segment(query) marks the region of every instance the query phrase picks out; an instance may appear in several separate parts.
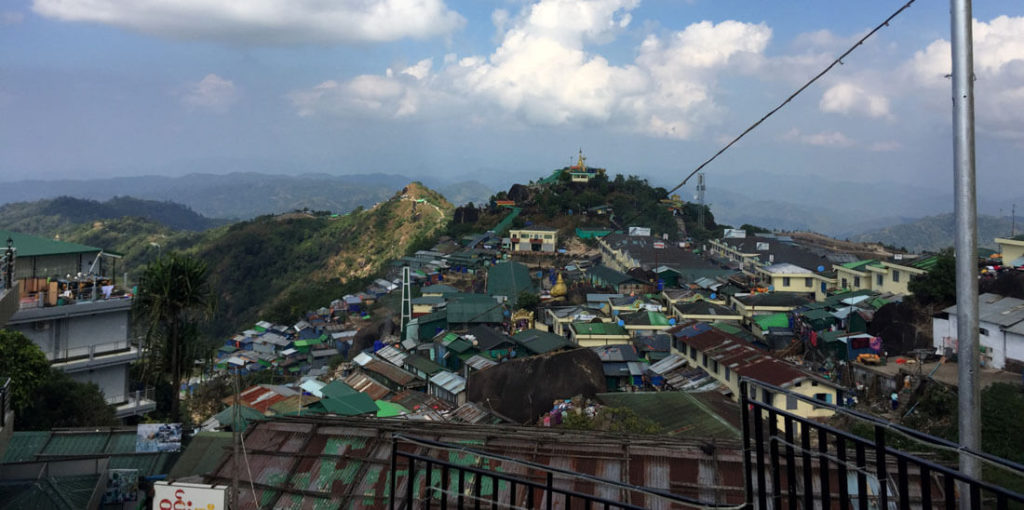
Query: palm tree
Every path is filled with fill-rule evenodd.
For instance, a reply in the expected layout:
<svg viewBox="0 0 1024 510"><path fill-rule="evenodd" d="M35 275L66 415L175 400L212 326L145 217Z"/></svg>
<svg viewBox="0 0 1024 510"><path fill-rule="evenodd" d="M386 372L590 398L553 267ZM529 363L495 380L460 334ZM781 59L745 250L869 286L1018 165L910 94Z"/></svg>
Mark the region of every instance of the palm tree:
<svg viewBox="0 0 1024 510"><path fill-rule="evenodd" d="M207 279L208 272L206 263L193 257L172 252L160 257L145 268L134 304L134 315L137 323L145 328L145 344L152 356L150 361L169 378L174 390L170 413L172 419L178 422L180 402L179 395L185 365L191 368L192 360L203 354L199 338L199 322L207 318L212 310L213 298Z"/></svg>

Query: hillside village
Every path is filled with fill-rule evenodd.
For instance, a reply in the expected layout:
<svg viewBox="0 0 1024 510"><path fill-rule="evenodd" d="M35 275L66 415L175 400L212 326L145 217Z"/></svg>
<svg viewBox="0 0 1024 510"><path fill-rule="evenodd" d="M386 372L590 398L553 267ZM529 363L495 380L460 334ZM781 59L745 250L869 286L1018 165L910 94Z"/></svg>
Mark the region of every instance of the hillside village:
<svg viewBox="0 0 1024 510"><path fill-rule="evenodd" d="M135 469L137 476L229 485L233 476L232 432L241 432L254 465L252 492L242 491L240 502L284 507L282 502L340 508L356 492L371 508L381 505L382 467L367 468L372 451L360 452L383 433L423 433L447 443L476 440L490 451L515 451L523 441L545 444L564 440L581 452L592 442L630 449L633 434L654 433L684 459L711 455L721 462L716 502L733 502L743 487L728 474L738 472L748 399L814 422L837 424L837 408L850 408L896 422L911 413L932 386L956 384L955 306L938 308L928 316L909 317L902 307L912 294L912 282L934 271L944 256L903 253L874 244L844 242L802 232L774 232L717 225L705 206L670 197L635 177L610 179L605 170L588 165L581 149L576 163L496 195L486 204L454 208L413 184L391 199L408 205L409 214L432 216L450 223L432 245L389 260L337 259L333 270L372 281L358 292L339 295L285 323L264 318L217 339L209 364L200 355L177 393L188 411L184 451L137 453L127 439L135 430L113 428L75 435L65 430L20 431L1 421L0 458L6 466L75 460L86 454L105 459L110 469ZM152 388L133 378L132 366L145 350L131 331L134 290L117 279L121 256L99 248L2 231L17 255L8 259L0 323L31 338L51 363L79 381L95 383L127 427L143 422L159 406ZM985 292L980 299L984 383L1020 383L1024 362L1024 299ZM979 258L979 270L987 280L1024 269L1024 239L998 238L999 252ZM331 476L304 464L273 460L299 451L323 460L334 454L363 459L348 475L313 484L308 478ZM709 441L722 451L708 454L689 441ZM557 430L594 430L569 441ZM512 446L494 446L494 436L506 433ZM326 436L333 448L309 449ZM701 490L676 486L678 492L700 496ZM329 425L345 432L335 438Z"/></svg>

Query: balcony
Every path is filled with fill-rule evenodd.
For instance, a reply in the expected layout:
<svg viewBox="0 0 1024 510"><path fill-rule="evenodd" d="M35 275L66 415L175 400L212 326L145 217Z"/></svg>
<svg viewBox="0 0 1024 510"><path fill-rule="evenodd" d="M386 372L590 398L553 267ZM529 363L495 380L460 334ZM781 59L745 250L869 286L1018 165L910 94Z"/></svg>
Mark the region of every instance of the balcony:
<svg viewBox="0 0 1024 510"><path fill-rule="evenodd" d="M728 484L705 479L694 494L684 496L656 488L639 486L577 472L525 460L530 454L524 450L523 458L514 458L454 443L446 443L402 433L392 434L388 496L388 509L432 508L526 508L563 509L716 508L771 509L787 508L898 509L934 508L1018 508L1024 505L1024 494L967 476L950 466L958 455L970 455L1010 475L1024 476L1024 466L983 453L969 451L949 442L870 416L806 397L775 386L741 379L743 439L743 492L726 491ZM783 394L872 425L874 437L864 438L746 397L754 385L775 394ZM898 437L915 441L921 450L934 453L909 453L892 447ZM658 482L668 487L668 479Z"/></svg>
<svg viewBox="0 0 1024 510"><path fill-rule="evenodd" d="M155 394L153 386L147 386L145 389L133 391L124 395L106 396L107 403L115 406L115 416L118 418L124 418L130 416L140 416L153 411L156 409Z"/></svg>
<svg viewBox="0 0 1024 510"><path fill-rule="evenodd" d="M68 372L73 372L87 369L92 370L109 366L130 363L139 358L139 351L126 340L96 344L75 348L45 352L47 359L51 362L53 367Z"/></svg>
<svg viewBox="0 0 1024 510"><path fill-rule="evenodd" d="M21 322L47 320L119 311L130 311L133 300L129 298L123 298L100 299L93 301L79 301L68 304L55 306L40 306L38 300L21 301L19 311L11 318L11 322Z"/></svg>

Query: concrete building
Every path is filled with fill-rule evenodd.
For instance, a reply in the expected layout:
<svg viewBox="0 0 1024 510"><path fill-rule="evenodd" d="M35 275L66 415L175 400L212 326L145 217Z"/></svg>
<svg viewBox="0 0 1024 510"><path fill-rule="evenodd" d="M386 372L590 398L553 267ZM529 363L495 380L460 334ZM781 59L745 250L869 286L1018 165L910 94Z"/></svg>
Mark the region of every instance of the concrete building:
<svg viewBox="0 0 1024 510"><path fill-rule="evenodd" d="M1003 265L1015 267L1024 266L1024 239L1020 239L1018 235L1018 238L1009 239L1005 238L996 238L994 242L999 246L1002 257Z"/></svg>
<svg viewBox="0 0 1024 510"><path fill-rule="evenodd" d="M529 228L511 229L509 233L509 243L507 248L514 252L554 253L557 247L558 235L558 229L552 228L534 226Z"/></svg>
<svg viewBox="0 0 1024 510"><path fill-rule="evenodd" d="M908 284L912 277L926 273L929 266L934 264L933 256L906 264L901 261L889 261L867 260L835 265L836 277L836 283L839 289L847 289L853 291L864 290L903 295L910 295Z"/></svg>
<svg viewBox="0 0 1024 510"><path fill-rule="evenodd" d="M979 296L979 340L982 366L1005 370L1019 371L1024 369L1024 300L987 293ZM957 352L958 345L957 330L957 307L954 305L933 316L933 342L938 354L952 354Z"/></svg>
<svg viewBox="0 0 1024 510"><path fill-rule="evenodd" d="M103 249L0 231L0 235L12 238L17 255L14 273L18 278L21 298L20 309L9 318L6 327L24 334L39 346L53 366L67 373L77 381L95 383L103 393L108 403L114 405L118 417L144 414L155 409L152 391L132 389L129 378L129 367L139 356L138 348L130 342L130 318L133 299L122 292L115 292L113 278L106 277L102 271L114 269L101 262L108 255Z"/></svg>

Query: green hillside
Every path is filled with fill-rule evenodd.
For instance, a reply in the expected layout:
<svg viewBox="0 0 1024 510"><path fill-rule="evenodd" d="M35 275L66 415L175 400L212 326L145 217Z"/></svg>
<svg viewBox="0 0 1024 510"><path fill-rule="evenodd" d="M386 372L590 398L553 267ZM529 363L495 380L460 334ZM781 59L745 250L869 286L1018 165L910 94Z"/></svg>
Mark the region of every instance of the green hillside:
<svg viewBox="0 0 1024 510"><path fill-rule="evenodd" d="M146 200L125 196L114 197L104 202L93 200L63 196L55 198L28 202L11 203L0 207L0 225L7 229L30 234L48 236L64 233L82 224L128 217L137 217L175 230L200 231L227 223L222 220L214 220L200 215L187 206L167 201Z"/></svg>

